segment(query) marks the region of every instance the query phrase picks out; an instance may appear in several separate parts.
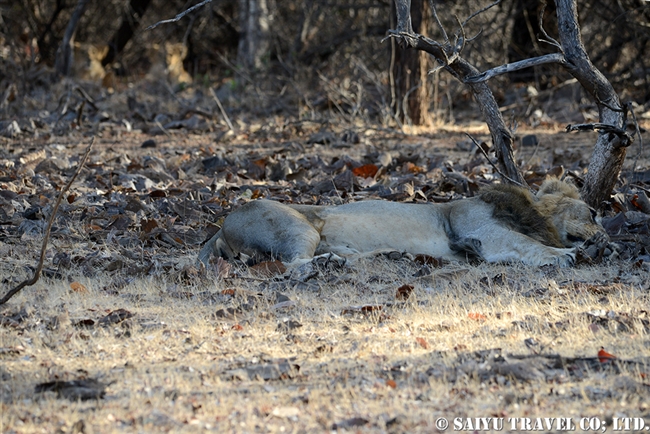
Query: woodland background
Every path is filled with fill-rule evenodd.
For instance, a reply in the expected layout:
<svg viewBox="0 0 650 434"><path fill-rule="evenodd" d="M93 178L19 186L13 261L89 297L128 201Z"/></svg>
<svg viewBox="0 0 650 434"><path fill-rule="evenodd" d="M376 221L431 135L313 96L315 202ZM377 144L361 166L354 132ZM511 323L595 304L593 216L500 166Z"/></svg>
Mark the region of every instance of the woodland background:
<svg viewBox="0 0 650 434"><path fill-rule="evenodd" d="M427 74L436 65L422 54L402 50L384 36L395 26L391 1L341 1L216 0L177 21L145 29L192 6L191 2L151 0L17 0L0 2L0 288L3 294L34 274L48 219L55 215L41 279L0 306L0 432L177 432L436 432L438 418L543 417L597 418L610 429L614 418L642 418L650 427L650 311L650 155L648 129L650 122L650 1L577 1L583 38L590 57L633 111L639 126L611 197L602 206L602 222L614 245L591 245L582 250L575 268L526 267L515 264L451 263L425 256L411 257L397 252L349 265L317 264L304 273L287 273L280 262L245 263L214 258L208 267L196 267L197 252L233 208L262 197L293 203L337 204L370 198L406 202L444 202L470 196L501 177L464 133L471 133L489 153L490 134L468 89L442 70ZM566 134L565 125L599 121L596 104L564 69L548 65L496 77L488 82L516 139L514 156L525 180L534 188L548 175L563 175L581 186L597 133ZM462 55L481 70L555 50L537 41L539 1L505 0L475 17L464 27L468 36L481 35L467 43ZM436 1L440 20L451 36L465 18L490 3ZM442 36L426 2L412 1L415 30L435 38ZM92 136L96 140L85 165L53 214L55 199L75 172ZM555 38L554 10L549 3L542 27Z"/></svg>
<svg viewBox="0 0 650 434"><path fill-rule="evenodd" d="M454 122L456 110L471 104L466 89L444 73L437 74L419 89L412 89L422 71L404 63L404 52L391 52L391 42L379 42L395 24L390 1L326 1L282 2L271 0L213 1L176 22L145 31L147 26L172 17L191 6L189 2L124 1L86 2L74 39L77 44L76 68L67 73L104 80L105 86L117 88L146 75L165 57L164 43L181 44L180 59L196 86L217 86L223 93L236 92L238 104L229 104L229 109L263 115L280 111L295 117L314 116L320 111L332 107L348 118L360 118L385 124L398 123ZM19 115L26 107L24 97L35 88L52 82L52 78L41 69L52 66L77 2L70 1L38 1L22 0L3 4L0 31L2 46L0 88L5 89L15 84L17 94L3 95L3 118ZM578 1L583 38L592 62L608 77L624 101L630 100L644 106L650 98L648 2L641 0L602 1ZM483 33L466 47L464 56L480 70L552 51L556 48L539 41L538 0L505 0L468 23L467 34ZM530 83L538 93L559 90L571 78L558 67L545 66L501 76L490 83L501 105L512 106L515 117L526 119L533 111L528 103L533 95L515 91ZM442 1L437 3L442 24L453 31L456 27L455 16L463 18L487 5L477 1L461 2ZM414 1L412 9L423 22L416 30L435 38L439 35L427 2ZM401 97L409 90L422 106L403 109ZM552 2L545 14L544 25L549 34L555 34ZM107 73L89 70L89 57L101 62ZM248 30L252 25L264 34L250 36ZM427 70L434 66L427 59L422 67ZM574 99L580 103L580 92L576 89ZM7 101L18 96L16 103Z"/></svg>

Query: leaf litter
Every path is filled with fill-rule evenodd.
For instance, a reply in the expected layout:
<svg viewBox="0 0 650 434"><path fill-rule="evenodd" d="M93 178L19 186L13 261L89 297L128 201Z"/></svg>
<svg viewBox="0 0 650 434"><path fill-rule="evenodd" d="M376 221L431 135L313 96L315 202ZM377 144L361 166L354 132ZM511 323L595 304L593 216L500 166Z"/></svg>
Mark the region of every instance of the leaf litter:
<svg viewBox="0 0 650 434"><path fill-rule="evenodd" d="M28 289L0 312L0 326L8 338L0 350L0 358L9 363L0 373L11 384L2 396L3 406L16 407L24 419L31 410L19 400L46 399L49 392L72 401L105 399L101 422L93 417L85 424L177 427L194 421L224 428L259 423L290 423L299 428L380 430L398 425L403 430L428 431L446 404L476 412L468 397L517 411L543 405L552 415L572 400L588 399L597 404L638 394L632 404L647 411L649 361L639 349L647 345L648 311L620 303L628 291L645 301L649 290L650 220L647 197L650 181L647 171L622 174L633 182L618 188L601 221L616 245L586 245L577 270L542 269L531 271L505 266L448 264L436 258L391 253L364 265L315 264L291 274L272 258L253 258L231 264L215 257L206 270L195 266L196 253L233 208L263 197L293 203L329 205L367 199L443 202L471 195L498 178L480 154L457 145L460 135L408 136L397 131L305 122L264 121L256 129L242 121L239 133L226 133L224 126L198 114L185 117L163 114L136 116L137 103L126 122L105 122L89 163L69 193L56 218L48 254L47 287ZM0 246L3 287L31 271L42 232L57 193L75 167L87 131L70 128L52 118L5 140L0 152ZM537 150L538 163L526 167L526 179L537 185L545 175L565 172L580 183L582 168L578 163L562 170L558 164L582 157L579 147L561 148ZM152 409L134 417L119 413L110 401L130 404L130 395L169 410L164 419ZM78 352L81 361L42 357L40 350ZM354 390L356 405L338 393L339 409L322 404L341 390ZM224 401L223 413L210 414L205 404L218 393ZM89 364L90 359L74 347L89 344L88 355L110 363ZM52 381L27 380L27 365ZM77 374L83 365L94 366L91 377ZM271 408L261 406L269 394L278 402ZM159 311L162 305L175 306L177 312ZM516 298L522 313L507 303ZM238 396L256 397L245 404ZM507 344L508 352L491 344ZM408 409L415 402L424 410ZM403 393L400 401L391 392Z"/></svg>

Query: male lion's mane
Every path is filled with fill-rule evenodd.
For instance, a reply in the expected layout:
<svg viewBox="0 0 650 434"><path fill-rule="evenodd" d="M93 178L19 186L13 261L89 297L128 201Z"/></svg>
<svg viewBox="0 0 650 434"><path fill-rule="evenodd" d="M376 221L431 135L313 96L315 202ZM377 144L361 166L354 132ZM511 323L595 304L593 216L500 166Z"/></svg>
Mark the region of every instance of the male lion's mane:
<svg viewBox="0 0 650 434"><path fill-rule="evenodd" d="M528 236L546 245L559 248L564 247L560 236L549 215L545 215L542 211L547 211L548 207L540 207L538 198L534 196L527 190L518 186L501 184L484 187L479 194L479 199L493 206L493 217L507 225L512 229Z"/></svg>

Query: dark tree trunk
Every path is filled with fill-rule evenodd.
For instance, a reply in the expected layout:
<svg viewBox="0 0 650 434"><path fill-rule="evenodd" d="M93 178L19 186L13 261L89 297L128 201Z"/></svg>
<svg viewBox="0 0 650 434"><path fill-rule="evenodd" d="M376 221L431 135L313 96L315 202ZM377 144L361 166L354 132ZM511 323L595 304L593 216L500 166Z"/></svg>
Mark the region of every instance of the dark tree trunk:
<svg viewBox="0 0 650 434"><path fill-rule="evenodd" d="M540 43L538 39L542 33L539 24L540 0L516 0L514 8L514 23L510 37L510 43L508 47L508 60L510 63L549 53L556 51L551 45L544 43ZM536 72L542 67L538 67L532 68L522 69L509 74L509 79L514 82L529 82L536 79ZM552 4L547 7L543 25L545 29L550 33L555 34L556 25L554 20L550 19L555 11L555 6Z"/></svg>
<svg viewBox="0 0 650 434"><path fill-rule="evenodd" d="M596 102L599 112L600 123L614 126L619 128L623 127L624 117L619 98L612 86L600 71L592 64L587 54L581 38L575 0L555 0L560 40L566 60L565 68L576 78ZM618 179L626 154L626 147L622 143L618 136L612 133L599 133L590 162L582 191L582 197L589 205L595 208L600 208L605 201L609 200L612 191Z"/></svg>
<svg viewBox="0 0 650 434"><path fill-rule="evenodd" d="M124 48L133 35L152 0L131 0L128 9L124 11L121 20L121 24L119 28L113 36L108 44L108 51L106 55L102 60L102 66L106 66L114 61L116 57Z"/></svg>
<svg viewBox="0 0 650 434"><path fill-rule="evenodd" d="M422 125L427 123L430 92L428 88L426 58L426 54L416 50L405 50L398 47L397 41L391 40L391 108L401 122L410 122L415 125ZM426 21L428 4L425 0L411 0L411 19L414 32L426 35L427 25ZM391 8L391 15L392 25L396 22L395 8Z"/></svg>
<svg viewBox="0 0 650 434"><path fill-rule="evenodd" d="M49 21L40 35L37 40L37 44L39 49L39 52L43 60L50 65L55 56L56 43L52 34L52 27L60 14L66 7L63 0L56 0L56 6Z"/></svg>
<svg viewBox="0 0 650 434"><path fill-rule="evenodd" d="M265 65L264 58L269 55L270 48L269 37L270 22L271 16L268 11L267 0L238 0L241 32L238 47L237 61L239 65L249 69L262 69Z"/></svg>
<svg viewBox="0 0 650 434"><path fill-rule="evenodd" d="M397 17L397 30L392 32L406 47L425 52L432 56L450 73L460 81L467 84L470 88L481 110L490 131L498 161L506 176L508 182L513 182L522 185L526 185L525 181L515 162L513 154L513 145L514 139L512 134L506 125L493 94L486 82L468 82L470 78L479 75L480 71L471 64L461 57L462 47L452 47L448 40L442 44L414 32L412 26L409 0L395 0Z"/></svg>
<svg viewBox="0 0 650 434"><path fill-rule="evenodd" d="M77 28L80 20L90 0L79 0L68 23L63 39L57 53L55 63L55 70L58 75L69 76L72 70L73 60L73 46Z"/></svg>

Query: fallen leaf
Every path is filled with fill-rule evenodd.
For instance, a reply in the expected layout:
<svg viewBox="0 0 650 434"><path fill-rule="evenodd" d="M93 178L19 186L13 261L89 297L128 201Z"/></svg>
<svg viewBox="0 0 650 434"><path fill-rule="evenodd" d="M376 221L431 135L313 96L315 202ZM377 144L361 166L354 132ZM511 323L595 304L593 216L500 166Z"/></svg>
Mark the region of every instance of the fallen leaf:
<svg viewBox="0 0 650 434"><path fill-rule="evenodd" d="M152 190L149 194L150 197L155 198L162 198L167 197L167 193L163 190L155 189L157 190Z"/></svg>
<svg viewBox="0 0 650 434"><path fill-rule="evenodd" d="M284 274L286 271L286 266L282 262L275 260L277 261L267 261L261 262L251 267L250 266L251 273L259 277L272 277L278 275Z"/></svg>
<svg viewBox="0 0 650 434"><path fill-rule="evenodd" d="M149 233L159 225L155 219L142 219L140 223L141 225L142 231L146 232L144 233Z"/></svg>
<svg viewBox="0 0 650 434"><path fill-rule="evenodd" d="M71 289L75 292L82 293L87 293L88 291L86 287L82 284L80 282L74 281L75 282L71 282L70 285Z"/></svg>
<svg viewBox="0 0 650 434"><path fill-rule="evenodd" d="M416 337L416 341L424 350L429 349L429 345L427 341L424 338L420 337Z"/></svg>
<svg viewBox="0 0 650 434"><path fill-rule="evenodd" d="M272 410L271 415L280 418L293 418L299 416L301 413L300 409L296 407L292 407L286 406L288 407L277 407Z"/></svg>
<svg viewBox="0 0 650 434"><path fill-rule="evenodd" d="M396 299L401 300L407 300L410 296L413 291L414 287L415 286L411 285L406 284L401 286L397 289L396 295Z"/></svg>
<svg viewBox="0 0 650 434"><path fill-rule="evenodd" d="M352 173L356 176L363 178L372 178L376 175L378 171L378 167L373 164L367 164L352 169Z"/></svg>
<svg viewBox="0 0 650 434"><path fill-rule="evenodd" d="M239 324L236 324L232 326L231 329L234 330L240 331L244 329L244 327L243 326Z"/></svg>
<svg viewBox="0 0 650 434"><path fill-rule="evenodd" d="M427 265L431 266L435 268L439 268L443 266L444 262L442 258L437 258L429 255L421 254L416 254L413 261L421 265Z"/></svg>
<svg viewBox="0 0 650 434"><path fill-rule="evenodd" d="M394 380L390 379L386 381L386 385L391 388L394 389L397 387L397 383Z"/></svg>
<svg viewBox="0 0 650 434"><path fill-rule="evenodd" d="M470 312L469 314L468 312L468 317L473 320L478 321L482 321L480 322L487 320L487 317L483 314L474 312Z"/></svg>
<svg viewBox="0 0 650 434"><path fill-rule="evenodd" d="M332 430L344 429L363 426L369 423L369 420L361 417L356 417L332 424Z"/></svg>
<svg viewBox="0 0 650 434"><path fill-rule="evenodd" d="M381 305L363 305L359 306L352 306L342 309L342 315L356 313L364 313L362 314L369 313L375 311L381 311L384 307Z"/></svg>
<svg viewBox="0 0 650 434"><path fill-rule="evenodd" d="M119 323L134 316L133 313L125 309L120 308L111 312L99 320L98 323L100 325L105 326Z"/></svg>
<svg viewBox="0 0 650 434"><path fill-rule="evenodd" d="M42 383L35 385L35 392L40 393L49 391L56 392L59 398L66 398L72 401L81 400L100 399L104 397L105 393L105 389L108 385L100 382L95 379L81 379L83 380L63 381L55 381Z"/></svg>
<svg viewBox="0 0 650 434"><path fill-rule="evenodd" d="M602 363L607 363L617 358L613 355L609 353L604 350L604 346L603 348L602 346L598 352L598 358L601 364Z"/></svg>
<svg viewBox="0 0 650 434"><path fill-rule="evenodd" d="M406 173L410 173L415 174L427 172L425 171L427 170L410 162L406 162L403 167L403 172Z"/></svg>
<svg viewBox="0 0 650 434"><path fill-rule="evenodd" d="M296 364L283 361L283 362L253 365L243 368L226 371L226 372L230 377L242 380L248 379L253 380L260 379L265 381L274 380L280 380L292 378L299 372L300 366Z"/></svg>

